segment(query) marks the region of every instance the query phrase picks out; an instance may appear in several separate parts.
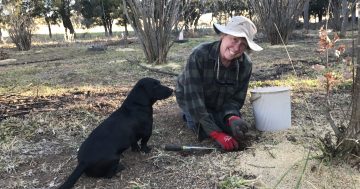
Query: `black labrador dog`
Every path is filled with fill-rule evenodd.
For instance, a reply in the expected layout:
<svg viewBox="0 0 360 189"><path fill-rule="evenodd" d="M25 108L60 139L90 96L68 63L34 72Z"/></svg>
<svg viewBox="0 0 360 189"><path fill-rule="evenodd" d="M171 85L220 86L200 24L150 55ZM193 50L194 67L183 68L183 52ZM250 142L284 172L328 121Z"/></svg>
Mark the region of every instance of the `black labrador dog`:
<svg viewBox="0 0 360 189"><path fill-rule="evenodd" d="M139 80L130 92L120 108L115 111L96 128L91 133L88 137L82 144L78 152L78 165L66 181L59 189L67 189L73 187L84 171L88 176L95 177L102 177L109 178L113 177L116 173L125 168L119 162L121 153L130 147L134 151L141 151L147 153L149 153L151 149L146 145L152 133L153 117L153 109L152 105L158 100L161 100L170 97L173 91L172 89L160 84L160 81L150 78L144 78ZM137 141L141 141L139 146Z"/></svg>

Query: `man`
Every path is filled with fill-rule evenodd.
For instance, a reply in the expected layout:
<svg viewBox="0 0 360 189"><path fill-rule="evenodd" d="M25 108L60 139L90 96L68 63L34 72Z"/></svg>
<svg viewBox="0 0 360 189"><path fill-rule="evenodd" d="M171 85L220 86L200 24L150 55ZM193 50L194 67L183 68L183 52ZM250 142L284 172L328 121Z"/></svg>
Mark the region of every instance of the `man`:
<svg viewBox="0 0 360 189"><path fill-rule="evenodd" d="M220 40L214 42L201 44L194 49L189 58L183 72L178 76L175 94L177 101L182 111L187 122L187 126L196 132L201 140L205 137L210 137L216 141L225 150L230 151L239 149L238 140L248 131L248 125L241 117L240 110L244 103L252 70L252 63L246 52L252 51L259 51L263 49L253 41L255 35L257 30L253 22L247 18L242 16L236 16L231 19L227 25L214 24L214 28L216 33L220 34Z"/></svg>

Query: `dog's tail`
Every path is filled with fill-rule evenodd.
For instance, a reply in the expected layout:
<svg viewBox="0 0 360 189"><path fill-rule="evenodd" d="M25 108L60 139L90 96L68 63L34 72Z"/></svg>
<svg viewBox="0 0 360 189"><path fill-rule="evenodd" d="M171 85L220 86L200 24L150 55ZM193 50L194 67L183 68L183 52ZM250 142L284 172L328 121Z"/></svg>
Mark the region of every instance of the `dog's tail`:
<svg viewBox="0 0 360 189"><path fill-rule="evenodd" d="M88 166L85 163L81 162L80 162L75 169L68 178L65 182L65 183L60 186L59 189L70 189L74 186L78 179L79 179L86 168Z"/></svg>

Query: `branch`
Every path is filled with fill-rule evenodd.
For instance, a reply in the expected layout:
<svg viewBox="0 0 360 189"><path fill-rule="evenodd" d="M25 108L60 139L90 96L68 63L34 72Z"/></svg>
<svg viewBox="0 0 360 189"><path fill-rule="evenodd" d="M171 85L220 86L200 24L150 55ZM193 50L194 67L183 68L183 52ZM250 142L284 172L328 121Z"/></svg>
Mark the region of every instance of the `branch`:
<svg viewBox="0 0 360 189"><path fill-rule="evenodd" d="M161 70L155 68L151 68L146 66L141 65L139 61L126 59L126 60L132 64L135 64L140 67L144 69L159 73L164 74L175 76L178 76L178 74L173 72L169 72Z"/></svg>
<svg viewBox="0 0 360 189"><path fill-rule="evenodd" d="M63 60L66 58L60 57L62 58L57 58L45 60L41 60L29 61L21 62L17 62L10 64L0 64L0 68L1 67L13 66L18 65L31 64L45 62L50 62L59 60Z"/></svg>

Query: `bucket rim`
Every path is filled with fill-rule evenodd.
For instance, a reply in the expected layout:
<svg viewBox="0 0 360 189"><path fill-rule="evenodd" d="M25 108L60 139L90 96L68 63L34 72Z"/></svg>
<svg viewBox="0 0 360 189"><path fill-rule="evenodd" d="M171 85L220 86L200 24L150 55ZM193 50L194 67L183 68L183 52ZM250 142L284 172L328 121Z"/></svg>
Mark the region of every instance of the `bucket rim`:
<svg viewBox="0 0 360 189"><path fill-rule="evenodd" d="M290 87L282 86L272 86L270 87L261 87L255 88L250 91L252 93L274 93L283 92L290 91L291 89Z"/></svg>

